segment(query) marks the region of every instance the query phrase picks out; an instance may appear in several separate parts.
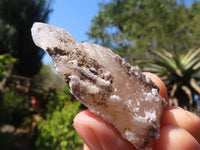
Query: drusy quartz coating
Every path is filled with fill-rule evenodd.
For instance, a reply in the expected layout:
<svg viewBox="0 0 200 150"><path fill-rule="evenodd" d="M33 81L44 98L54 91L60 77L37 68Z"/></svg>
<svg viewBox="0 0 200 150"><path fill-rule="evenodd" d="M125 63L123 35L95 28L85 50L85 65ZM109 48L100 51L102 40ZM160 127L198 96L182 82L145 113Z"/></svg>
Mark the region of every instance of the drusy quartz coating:
<svg viewBox="0 0 200 150"><path fill-rule="evenodd" d="M72 94L92 112L100 116L105 120L114 125L117 130L121 133L122 137L131 142L136 148L141 149L149 145L151 140L159 137L159 124L162 113L166 103L164 99L158 94L158 89L148 77L142 74L141 70L136 66L131 66L123 59L108 49L98 45L87 43L89 42L80 43L75 41L74 37L66 31L66 30L42 23L34 23L32 29L32 36L35 44L45 50L52 57L56 70L65 80L69 87Z"/></svg>

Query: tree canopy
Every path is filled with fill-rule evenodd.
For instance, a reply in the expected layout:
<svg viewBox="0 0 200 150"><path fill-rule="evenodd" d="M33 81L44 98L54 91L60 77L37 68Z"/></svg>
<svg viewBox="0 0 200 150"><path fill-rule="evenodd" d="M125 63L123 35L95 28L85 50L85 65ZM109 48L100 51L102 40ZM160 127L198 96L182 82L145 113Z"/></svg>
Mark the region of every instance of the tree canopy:
<svg viewBox="0 0 200 150"><path fill-rule="evenodd" d="M18 59L18 63L14 70L19 74L26 76L32 76L38 72L41 66L41 59L44 54L42 50L36 47L33 43L30 30L33 22L37 21L42 22L46 22L51 11L51 6L52 0L0 0L0 54L10 53L14 57Z"/></svg>
<svg viewBox="0 0 200 150"><path fill-rule="evenodd" d="M159 49L163 48L171 51L182 52L186 51L191 48L195 48L200 47L199 36L200 38L200 12L200 3L198 0L194 1L191 6L185 6L185 1L175 0L112 0L106 4L100 3L100 8L97 16L92 19L92 24L88 33L89 38L94 40L95 43L101 44L109 47L113 49L118 53L125 58L130 62L135 58L141 58L148 57L148 53L145 52L149 49Z"/></svg>

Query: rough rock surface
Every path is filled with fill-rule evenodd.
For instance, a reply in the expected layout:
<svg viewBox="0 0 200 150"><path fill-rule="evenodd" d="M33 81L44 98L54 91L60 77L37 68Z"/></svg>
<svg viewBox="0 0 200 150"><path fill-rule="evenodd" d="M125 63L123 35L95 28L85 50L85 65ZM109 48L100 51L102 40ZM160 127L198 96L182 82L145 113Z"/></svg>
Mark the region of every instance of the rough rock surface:
<svg viewBox="0 0 200 150"><path fill-rule="evenodd" d="M110 50L101 46L86 42L82 43L76 42L72 35L63 29L42 23L34 23L32 30L32 36L36 45L47 51L52 58L57 72L64 78L70 89L72 94L82 103L89 108L90 111L102 117L102 118L115 126L124 138L131 142L136 148L141 149L146 147L150 143L152 139L159 137L159 124L162 113L166 103L164 99L158 94L158 89L148 77L142 74L141 70L136 66L131 66L127 63L119 56L115 54Z"/></svg>

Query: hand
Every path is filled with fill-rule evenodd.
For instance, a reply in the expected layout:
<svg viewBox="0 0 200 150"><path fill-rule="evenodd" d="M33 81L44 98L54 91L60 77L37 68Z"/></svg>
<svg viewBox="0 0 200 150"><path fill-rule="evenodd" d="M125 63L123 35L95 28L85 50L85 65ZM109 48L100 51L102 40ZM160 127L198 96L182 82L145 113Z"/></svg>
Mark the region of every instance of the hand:
<svg viewBox="0 0 200 150"><path fill-rule="evenodd" d="M153 150L200 150L200 118L196 115L192 113L182 109L178 107L168 107L168 105L165 109L161 120L160 137L158 140L154 140L151 146ZM100 117L92 113L88 110L81 112L74 118L74 126L76 130L85 143L84 150L135 150L134 146L129 142L121 137L118 131L110 124L105 121ZM163 97L168 101L167 91L165 86L163 82L156 76L150 73L144 73L151 78L154 83L160 88L159 94Z"/></svg>

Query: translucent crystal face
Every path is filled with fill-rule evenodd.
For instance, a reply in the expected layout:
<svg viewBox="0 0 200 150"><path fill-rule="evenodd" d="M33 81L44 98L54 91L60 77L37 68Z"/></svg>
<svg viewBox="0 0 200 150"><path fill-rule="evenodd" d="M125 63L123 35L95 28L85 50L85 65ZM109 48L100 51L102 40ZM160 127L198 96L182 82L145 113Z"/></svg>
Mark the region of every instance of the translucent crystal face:
<svg viewBox="0 0 200 150"><path fill-rule="evenodd" d="M39 23L35 23L32 28L32 34L35 44L47 51L54 61L54 65L57 71L66 81L72 93L77 99L90 109L90 111L98 115L115 126L124 138L133 143L136 148L143 148L150 143L151 139L159 137L159 124L163 109L166 104L163 98L158 93L158 89L148 77L142 74L141 70L136 66L131 66L127 63L122 58L115 54L110 50L101 46L84 42L86 43L80 43L75 41L72 35L63 29L51 26L47 24Z"/></svg>

